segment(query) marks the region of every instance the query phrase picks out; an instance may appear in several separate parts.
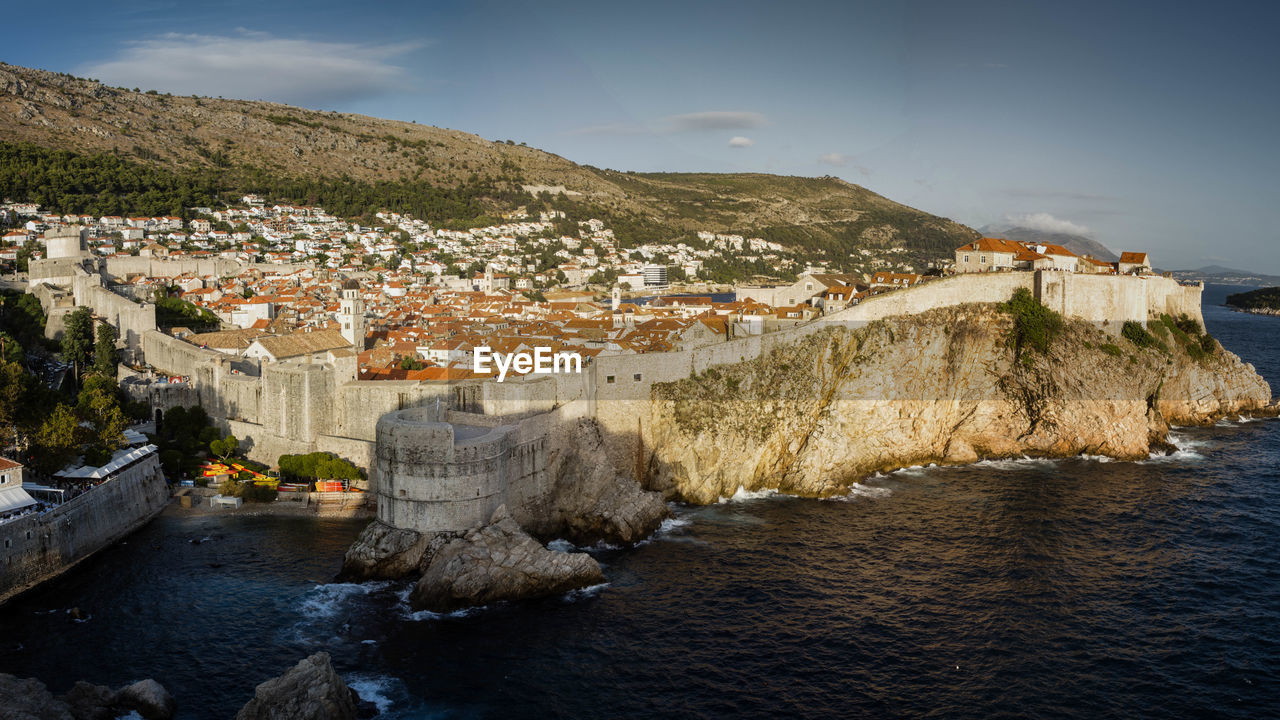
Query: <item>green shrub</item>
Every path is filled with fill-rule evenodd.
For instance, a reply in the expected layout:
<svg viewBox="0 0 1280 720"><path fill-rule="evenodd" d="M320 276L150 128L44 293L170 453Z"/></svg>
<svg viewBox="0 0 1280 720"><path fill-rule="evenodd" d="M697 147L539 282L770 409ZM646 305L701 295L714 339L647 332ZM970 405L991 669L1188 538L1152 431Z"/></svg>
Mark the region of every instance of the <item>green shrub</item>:
<svg viewBox="0 0 1280 720"><path fill-rule="evenodd" d="M1141 323L1134 321L1125 321L1121 335L1139 348L1157 348L1168 353L1167 346L1151 334Z"/></svg>
<svg viewBox="0 0 1280 720"><path fill-rule="evenodd" d="M1185 314L1181 314L1174 322L1175 326L1184 333L1188 335L1197 335L1202 334L1203 330L1199 322Z"/></svg>
<svg viewBox="0 0 1280 720"><path fill-rule="evenodd" d="M1120 357L1123 355L1123 351L1116 345L1111 343L1104 343L1099 346L1099 349L1109 355L1116 357Z"/></svg>
<svg viewBox="0 0 1280 720"><path fill-rule="evenodd" d="M1025 348L1030 348L1043 353L1047 351L1051 342L1063 329L1063 321L1060 315L1045 306L1036 299L1028 289L1020 288L1015 291L1010 300L1000 305L1000 310L1013 316L1014 324L1011 340L1018 354Z"/></svg>

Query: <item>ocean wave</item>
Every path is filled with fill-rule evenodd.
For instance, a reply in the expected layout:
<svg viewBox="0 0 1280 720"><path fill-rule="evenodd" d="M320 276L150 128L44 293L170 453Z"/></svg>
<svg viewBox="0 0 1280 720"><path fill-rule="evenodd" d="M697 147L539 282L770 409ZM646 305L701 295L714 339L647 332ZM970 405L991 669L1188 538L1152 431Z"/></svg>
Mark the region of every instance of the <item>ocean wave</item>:
<svg viewBox="0 0 1280 720"><path fill-rule="evenodd" d="M892 490L886 487L870 486L855 482L848 489L847 494L830 496L822 499L823 501L844 502L850 502L864 498L880 498L892 495Z"/></svg>
<svg viewBox="0 0 1280 720"><path fill-rule="evenodd" d="M688 526L692 525L692 519L688 517L674 516L663 520L653 535L658 536L668 534Z"/></svg>
<svg viewBox="0 0 1280 720"><path fill-rule="evenodd" d="M380 714L388 712L394 704L390 696L398 690L396 679L388 676L356 674L344 679L345 683L358 694L361 699L373 703Z"/></svg>
<svg viewBox="0 0 1280 720"><path fill-rule="evenodd" d="M366 595L387 589L392 583L384 581L362 583L330 583L317 585L307 592L300 605L305 615L314 618L332 617L337 615L348 603L351 598Z"/></svg>
<svg viewBox="0 0 1280 720"><path fill-rule="evenodd" d="M547 543L547 549L557 552L566 553L570 553L576 551L577 547L568 540L557 538Z"/></svg>
<svg viewBox="0 0 1280 720"><path fill-rule="evenodd" d="M1030 467L1045 467L1057 465L1058 460L1051 458L1038 458L1025 455L1017 458L991 459L978 461L974 466L981 467L987 467L1002 470L1009 470L1024 469Z"/></svg>
<svg viewBox="0 0 1280 720"><path fill-rule="evenodd" d="M566 602L576 602L581 600L598 596L610 583L605 582L569 591L562 596L562 600Z"/></svg>
<svg viewBox="0 0 1280 720"><path fill-rule="evenodd" d="M1153 452L1148 459L1138 463L1147 463L1152 462L1161 463L1187 461L1203 460L1206 456L1200 451L1209 448L1212 444L1210 440L1180 435L1170 432L1167 437L1167 441L1177 449L1169 454Z"/></svg>
<svg viewBox="0 0 1280 720"><path fill-rule="evenodd" d="M763 499L779 495L778 489L766 489L751 491L746 490L744 486L739 485L738 489L729 497L720 497L717 501L718 505L730 502L740 502Z"/></svg>

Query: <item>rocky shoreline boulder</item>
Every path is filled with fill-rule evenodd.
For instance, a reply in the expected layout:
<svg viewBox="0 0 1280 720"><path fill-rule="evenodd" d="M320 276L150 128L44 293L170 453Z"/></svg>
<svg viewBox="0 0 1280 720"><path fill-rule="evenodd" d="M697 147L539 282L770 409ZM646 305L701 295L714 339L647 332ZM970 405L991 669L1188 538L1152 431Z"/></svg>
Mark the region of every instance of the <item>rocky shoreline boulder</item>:
<svg viewBox="0 0 1280 720"><path fill-rule="evenodd" d="M372 716L377 710L361 700L355 692L349 688L333 668L328 653L319 652L303 660L282 675L262 683L255 688L254 697L236 714L236 720L352 720Z"/></svg>
<svg viewBox="0 0 1280 720"><path fill-rule="evenodd" d="M425 535L414 530L395 528L375 519L362 532L345 554L342 568L335 580L339 582L359 582L371 580L395 580L421 574L437 550L455 536L449 532L435 535Z"/></svg>
<svg viewBox="0 0 1280 720"><path fill-rule="evenodd" d="M6 674L0 674L0 720L112 720L133 711L147 720L168 720L173 717L176 707L174 699L162 685L154 680L147 679L116 690L80 681L63 696L55 697L42 682L34 679L22 679Z"/></svg>
<svg viewBox="0 0 1280 720"><path fill-rule="evenodd" d="M547 597L605 582L599 563L588 555L581 553L563 553L549 550L525 533L502 505L494 514L489 525L472 530L446 544L434 554L423 576L410 594L410 603L415 609L444 612L501 601Z"/></svg>

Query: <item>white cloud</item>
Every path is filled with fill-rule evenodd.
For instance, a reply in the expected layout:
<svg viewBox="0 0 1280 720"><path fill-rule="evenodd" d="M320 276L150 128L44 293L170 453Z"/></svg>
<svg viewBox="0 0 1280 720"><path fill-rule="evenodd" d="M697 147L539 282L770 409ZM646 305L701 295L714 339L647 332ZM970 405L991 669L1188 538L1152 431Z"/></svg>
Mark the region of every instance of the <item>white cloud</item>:
<svg viewBox="0 0 1280 720"><path fill-rule="evenodd" d="M769 124L767 119L762 113L742 111L706 111L669 116L664 119L664 126L667 132L682 132L695 131L749 129L763 127Z"/></svg>
<svg viewBox="0 0 1280 720"><path fill-rule="evenodd" d="M846 156L839 153L828 153L822 155L818 158L819 163L839 167L841 167L847 164L848 160Z"/></svg>
<svg viewBox="0 0 1280 720"><path fill-rule="evenodd" d="M752 139L742 136L735 136L729 140L728 145L732 148L741 148L750 147L755 144Z"/></svg>
<svg viewBox="0 0 1280 720"><path fill-rule="evenodd" d="M409 84L404 69L389 62L392 58L421 47L422 43L375 45L284 38L242 29L230 36L171 33L128 43L116 57L78 67L75 74L97 78L107 84L181 94L269 100L313 107L323 107L363 97L376 96Z"/></svg>
<svg viewBox="0 0 1280 720"><path fill-rule="evenodd" d="M1082 235L1091 235L1091 229L1067 220L1058 218L1048 213L1041 212L1032 214L1012 215L1007 215L1005 220L1015 225L1041 231Z"/></svg>

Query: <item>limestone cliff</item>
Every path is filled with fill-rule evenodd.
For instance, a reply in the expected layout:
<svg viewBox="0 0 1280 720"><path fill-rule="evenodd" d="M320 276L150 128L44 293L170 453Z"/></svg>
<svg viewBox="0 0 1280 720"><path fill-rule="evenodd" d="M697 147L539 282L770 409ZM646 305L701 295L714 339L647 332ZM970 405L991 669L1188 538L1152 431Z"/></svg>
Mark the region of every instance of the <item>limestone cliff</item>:
<svg viewBox="0 0 1280 720"><path fill-rule="evenodd" d="M1025 454L1048 456L1099 454L1125 459L1143 458L1164 444L1169 424L1202 423L1268 406L1271 388L1250 367L1209 339L1203 347L1153 321L1158 347L1143 348L1082 321L1068 321L1044 352L1016 348L1009 340L1014 321L995 305L964 305L879 321L860 328L834 327L754 359L713 369L684 380L654 386L641 440L648 463L648 486L672 498L703 504L734 493L739 486L810 496L838 494L852 482L875 471L925 463L959 463Z"/></svg>

